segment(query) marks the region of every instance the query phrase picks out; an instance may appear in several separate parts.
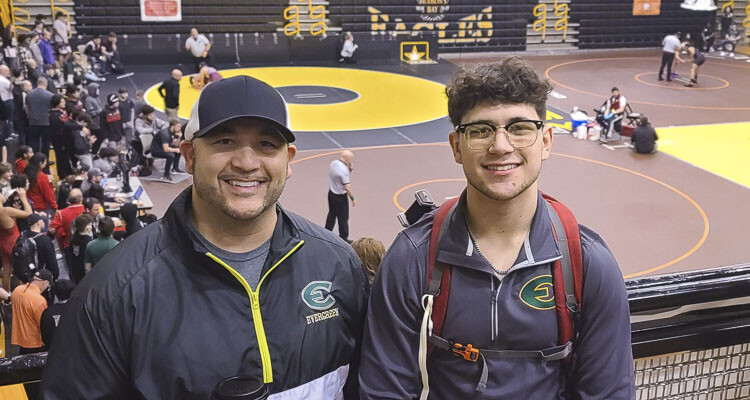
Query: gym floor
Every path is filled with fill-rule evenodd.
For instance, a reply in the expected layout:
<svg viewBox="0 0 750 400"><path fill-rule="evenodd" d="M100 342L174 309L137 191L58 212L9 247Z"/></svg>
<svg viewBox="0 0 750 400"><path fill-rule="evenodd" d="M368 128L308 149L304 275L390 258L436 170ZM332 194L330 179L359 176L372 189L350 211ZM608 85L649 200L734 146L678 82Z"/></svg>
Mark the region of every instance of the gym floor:
<svg viewBox="0 0 750 400"><path fill-rule="evenodd" d="M660 50L622 50L549 56L525 55L540 73L548 76L555 88L548 102L547 122L562 128L569 127L567 112L575 106L590 112L608 97L611 86L618 86L635 111L648 116L660 136L659 153L647 156L636 154L626 148L606 147L596 142L578 140L558 128L553 147L553 156L544 164L539 188L566 203L576 214L580 222L598 231L611 247L626 277L728 265L750 260L750 226L750 162L745 155L750 154L750 62L746 56L711 54L699 72L699 85L693 89L682 86L690 64L678 65L679 78L671 83L656 81L661 55ZM220 69L225 77L240 74L253 75L279 88L289 103L291 125L297 134L298 154L281 202L287 208L323 225L325 219L328 165L344 149L353 149L356 159L351 181L359 202L351 209L350 238L372 236L389 245L401 228L394 215L412 202L415 190L428 189L437 201L460 194L465 185L460 165L455 164L446 141L450 128L442 90L456 64L491 60L453 59L429 65L365 64L343 67L338 64L276 67L248 65L241 69ZM158 110L164 106L152 87L168 76L171 66L132 67L134 75L121 79L109 78L101 92L105 95L121 87L150 89L145 96ZM153 212L161 217L173 198L189 184L190 179L176 184L143 182L155 205ZM198 92L182 80L180 116L186 118Z"/></svg>

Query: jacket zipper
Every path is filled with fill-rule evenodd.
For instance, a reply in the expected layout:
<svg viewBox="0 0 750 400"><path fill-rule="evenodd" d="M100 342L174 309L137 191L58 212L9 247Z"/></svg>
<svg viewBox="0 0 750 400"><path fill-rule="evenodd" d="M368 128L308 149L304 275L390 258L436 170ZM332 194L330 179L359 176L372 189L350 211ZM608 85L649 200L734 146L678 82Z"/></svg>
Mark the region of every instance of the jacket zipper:
<svg viewBox="0 0 750 400"><path fill-rule="evenodd" d="M491 310L492 314L491 323L491 341L495 341L499 333L499 320L497 304L497 298L499 295L500 290L502 286L502 280L500 280L496 291L494 285L495 276L491 277L492 282L491 289Z"/></svg>
<svg viewBox="0 0 750 400"><path fill-rule="evenodd" d="M246 291L250 300L253 322L262 363L263 377L264 383L268 384L273 382L273 374L270 354L264 328L259 301L259 291L262 284L272 271L282 263L286 259L299 249L304 244L304 240L302 240L268 270L261 278L254 292L243 276L233 268L211 253L206 253L206 255L229 271L242 285Z"/></svg>

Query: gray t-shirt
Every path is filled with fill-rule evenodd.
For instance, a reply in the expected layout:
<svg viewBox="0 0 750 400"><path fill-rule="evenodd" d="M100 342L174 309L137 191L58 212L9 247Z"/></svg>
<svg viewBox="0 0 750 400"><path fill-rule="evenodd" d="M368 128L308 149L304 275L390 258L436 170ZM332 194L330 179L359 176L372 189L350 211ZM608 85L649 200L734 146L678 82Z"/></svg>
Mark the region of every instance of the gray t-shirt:
<svg viewBox="0 0 750 400"><path fill-rule="evenodd" d="M224 250L214 245L199 233L190 217L187 222L188 229L193 233L200 243L203 246L211 253L225 262L239 273L247 282L254 291L256 289L260 279L261 272L270 249L270 239L257 248L245 253L235 253Z"/></svg>
<svg viewBox="0 0 750 400"><path fill-rule="evenodd" d="M350 171L348 166L341 160L334 160L329 167L329 190L335 194L345 194L346 190L345 185L350 183Z"/></svg>
<svg viewBox="0 0 750 400"><path fill-rule="evenodd" d="M663 40L663 51L666 52L671 53L675 53L679 48L681 44L679 38L676 37L678 36L672 35L667 35Z"/></svg>
<svg viewBox="0 0 750 400"><path fill-rule="evenodd" d="M206 48L210 42L209 41L206 36L202 34L198 34L197 38L193 38L191 35L186 41L186 47L188 47L191 53L195 57L201 57Z"/></svg>

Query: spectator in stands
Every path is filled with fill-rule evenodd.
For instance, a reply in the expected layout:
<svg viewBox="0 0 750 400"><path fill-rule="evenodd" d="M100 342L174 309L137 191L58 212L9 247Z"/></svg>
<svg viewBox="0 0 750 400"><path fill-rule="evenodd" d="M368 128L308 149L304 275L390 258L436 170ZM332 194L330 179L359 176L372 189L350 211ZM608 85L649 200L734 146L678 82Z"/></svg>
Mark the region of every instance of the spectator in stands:
<svg viewBox="0 0 750 400"><path fill-rule="evenodd" d="M11 190L10 184L10 180L13 175L12 165L7 162L2 162L0 165L0 193L5 199Z"/></svg>
<svg viewBox="0 0 750 400"><path fill-rule="evenodd" d="M103 44L103 52L107 59L107 66L115 73L120 73L124 72L124 70L117 45L117 36L115 32L109 32L107 39Z"/></svg>
<svg viewBox="0 0 750 400"><path fill-rule="evenodd" d="M54 50L52 45L50 41L52 36L51 32L47 29L42 30L41 39L39 42L39 46L42 56L43 64L54 65L56 62L54 55Z"/></svg>
<svg viewBox="0 0 750 400"><path fill-rule="evenodd" d="M47 79L47 89L50 93L54 95L59 94L59 90L57 88L62 82L55 66L51 64L45 64L43 68L43 75L41 75Z"/></svg>
<svg viewBox="0 0 750 400"><path fill-rule="evenodd" d="M42 216L33 212L26 220L28 225L28 229L21 232L21 236L34 240L36 247L37 257L38 263L37 268L42 269L46 269L52 273L54 280L58 280L59 272L54 245L52 241L43 230L45 229L45 222Z"/></svg>
<svg viewBox="0 0 750 400"><path fill-rule="evenodd" d="M650 124L646 116L641 116L638 122L638 126L634 130L631 137L631 142L633 146L633 150L638 153L645 154L650 154L656 152L656 142L658 138L656 131Z"/></svg>
<svg viewBox="0 0 750 400"><path fill-rule="evenodd" d="M702 44L702 51L707 52L713 51L713 46L715 41L714 30L714 25L710 19L706 24L701 34Z"/></svg>
<svg viewBox="0 0 750 400"><path fill-rule="evenodd" d="M70 117L65 110L65 99L60 94L55 94L50 101L51 108L49 112L49 135L52 146L55 152L57 175L60 180L64 179L72 173L71 155L66 142L64 128Z"/></svg>
<svg viewBox="0 0 750 400"><path fill-rule="evenodd" d="M78 284L85 274L85 266L84 261L85 251L88 244L93 238L92 224L93 218L88 214L84 213L75 218L73 223L74 229L70 243L70 245L66 250L66 260L70 273L71 279Z"/></svg>
<svg viewBox="0 0 750 400"><path fill-rule="evenodd" d="M100 121L101 131L101 135L103 139L102 147L108 146L111 147L116 148L123 145L124 134L123 123L123 115L121 111L118 95L114 94L107 95L107 103L101 113Z"/></svg>
<svg viewBox="0 0 750 400"><path fill-rule="evenodd" d="M356 62L353 58L353 56L358 47L354 42L354 38L352 32L347 32L343 47L341 51L341 57L339 60L340 63L352 64Z"/></svg>
<svg viewBox="0 0 750 400"><path fill-rule="evenodd" d="M66 84L64 92L65 92L64 96L66 105L65 106L66 112L70 115L72 115L74 111L83 109L82 103L80 102L78 89L75 85L71 84Z"/></svg>
<svg viewBox="0 0 750 400"><path fill-rule="evenodd" d="M685 60L682 59L679 54L675 54L678 61L682 63L691 63L690 77L690 81L683 86L689 87L693 87L697 83L699 67L705 63L705 57L703 53L698 49L692 41L686 45L689 59Z"/></svg>
<svg viewBox="0 0 750 400"><path fill-rule="evenodd" d="M91 116L84 112L74 113L72 122L66 123L65 128L67 131L66 138L72 148L72 152L78 162L87 169L92 167L93 161L91 150L91 146L97 141L96 137L92 135L88 127L92 122Z"/></svg>
<svg viewBox="0 0 750 400"><path fill-rule="evenodd" d="M208 65L214 65L213 56L210 50L212 46L211 43L205 35L199 33L196 28L192 28L189 36L185 43L185 47L191 54L195 63L195 70L196 72L200 71L199 63L204 62Z"/></svg>
<svg viewBox="0 0 750 400"><path fill-rule="evenodd" d="M142 107L141 114L135 123L135 128L136 132L139 136L144 135L154 135L161 130L168 127L168 123L158 118L153 107L147 104Z"/></svg>
<svg viewBox="0 0 750 400"><path fill-rule="evenodd" d="M658 75L658 80L660 81L664 80L663 75L665 66L667 70L667 81L672 81L672 68L675 58L675 54L680 51L681 45L679 37L679 33L675 34L670 34L664 37L662 43L663 47L662 60Z"/></svg>
<svg viewBox="0 0 750 400"><path fill-rule="evenodd" d="M0 64L0 100L2 104L0 116L0 123L2 123L2 134L3 139L7 139L12 132L12 126L14 109L13 94L13 86L11 82L11 75L9 67L3 64Z"/></svg>
<svg viewBox="0 0 750 400"><path fill-rule="evenodd" d="M86 56L92 70L100 76L105 74L107 65L106 58L102 50L101 36L95 35L91 40L86 43L84 53Z"/></svg>
<svg viewBox="0 0 750 400"><path fill-rule="evenodd" d="M87 87L88 93L84 102L86 112L91 116L92 124L88 127L91 132L97 139L93 147L93 151L97 151L99 147L102 143L104 138L103 138L101 130L101 119L100 115L103 109L99 96L100 90L99 84L95 83L90 83Z"/></svg>
<svg viewBox="0 0 750 400"><path fill-rule="evenodd" d="M126 146L129 146L133 139L134 127L134 122L137 115L134 111L135 105L133 100L129 99L129 94L127 88L121 87L118 91L120 107L122 114L123 128Z"/></svg>
<svg viewBox="0 0 750 400"><path fill-rule="evenodd" d="M29 49L31 50L37 68L40 69L44 64L44 59L41 51L40 44L42 37L42 32L32 31L30 35L31 37L29 45Z"/></svg>
<svg viewBox="0 0 750 400"><path fill-rule="evenodd" d="M90 197L91 198L86 198L83 204L86 213L92 216L93 219L96 220L103 215L102 210L102 204L99 199Z"/></svg>
<svg viewBox="0 0 750 400"><path fill-rule="evenodd" d="M93 168L101 170L103 174L107 176L111 176L116 167L119 160L119 151L113 148L109 147L102 147L98 154L98 159L94 160L93 164Z"/></svg>
<svg viewBox="0 0 750 400"><path fill-rule="evenodd" d="M5 198L3 198L3 205L0 209L0 260L2 263L2 268L3 288L9 292L11 287L10 283L12 270L11 257L12 250L20 234L16 221L19 219L27 219L32 212L32 208L27 199L26 189L22 187L16 188L17 197L21 204L21 209L16 208L6 204ZM20 177L20 175L12 177L15 178Z"/></svg>
<svg viewBox="0 0 750 400"><path fill-rule="evenodd" d="M376 274L383 256L385 253L385 248L382 242L373 238L361 238L354 241L351 246L355 251L362 263L369 282L372 283Z"/></svg>
<svg viewBox="0 0 750 400"><path fill-rule="evenodd" d="M39 43L41 39L41 35L34 30L30 35L29 49L31 51L37 72L41 71L42 66L44 65L44 61L42 53L40 48Z"/></svg>
<svg viewBox="0 0 750 400"><path fill-rule="evenodd" d="M120 243L112 237L115 226L112 218L106 216L99 219L98 224L98 238L88 243L84 259L86 274L112 249Z"/></svg>
<svg viewBox="0 0 750 400"><path fill-rule="evenodd" d="M37 65L30 48L31 36L28 34L22 34L18 36L19 45L18 52L19 69L20 68L24 77L30 81L35 81L39 74L36 70Z"/></svg>
<svg viewBox="0 0 750 400"><path fill-rule="evenodd" d="M92 197L98 199L102 204L105 200L104 189L102 183L104 177L102 171L96 168L91 168L88 172L88 181L84 182L81 189L83 193L84 197Z"/></svg>
<svg viewBox="0 0 750 400"><path fill-rule="evenodd" d="M29 182L29 186L28 197L36 211L43 211L50 217L54 215L58 207L49 176L42 171L47 165L47 157L42 153L35 153L24 171L28 178ZM49 220L45 221L48 225Z"/></svg>
<svg viewBox="0 0 750 400"><path fill-rule="evenodd" d="M144 95L144 91L142 90L136 90L135 95L135 99L133 100L134 108L133 110L134 114L134 118L138 118L140 115L142 111L144 105L146 104L143 97Z"/></svg>
<svg viewBox="0 0 750 400"><path fill-rule="evenodd" d="M165 112L169 120L170 119L175 119L179 118L178 115L179 106L180 86L179 82L182 77L182 72L178 69L174 69L171 74L171 77L164 81L158 89L158 93L164 98L165 104Z"/></svg>
<svg viewBox="0 0 750 400"><path fill-rule="evenodd" d="M41 334L41 317L43 312L47 307L47 300L42 294L50 289L53 282L53 278L50 272L45 270L38 270L31 282L17 286L11 295L12 315L11 343L20 347L19 354L23 355L41 352L45 350ZM29 399L37 399L39 391L39 383L24 383L24 388Z"/></svg>
<svg viewBox="0 0 750 400"><path fill-rule="evenodd" d="M40 76L37 80L37 87L29 92L26 98L27 111L29 118L29 127L27 135L27 144L31 146L34 152L40 152L48 157L50 144L50 107L53 94L47 90L47 79Z"/></svg>
<svg viewBox="0 0 750 400"><path fill-rule="evenodd" d="M180 153L179 144L179 138L181 134L181 123L176 119L171 119L168 127L159 131L154 137L151 143L150 150L151 156L157 158L162 158L166 160L164 172L162 178L163 180L172 181L171 171L178 172L182 172L179 168Z"/></svg>
<svg viewBox="0 0 750 400"><path fill-rule="evenodd" d="M70 22L63 12L58 11L55 15L55 21L53 24L53 39L59 64L62 65L68 60L72 51L69 42L69 34L71 31L71 27Z"/></svg>
<svg viewBox="0 0 750 400"><path fill-rule="evenodd" d="M27 165L29 160L33 157L34 153L33 149L29 146L23 145L16 150L15 159L16 173L20 174L24 173L24 171Z"/></svg>
<svg viewBox="0 0 750 400"><path fill-rule="evenodd" d="M616 86L611 89L611 97L603 104L602 109L603 112L598 114L596 120L602 127L602 137L599 139L605 141L613 136L615 132L620 132L621 124L624 117L627 104L625 96L621 95L619 90Z"/></svg>
<svg viewBox="0 0 750 400"><path fill-rule="evenodd" d="M733 9L731 5L727 5L723 8L723 12L721 16L721 39L725 38L729 30L730 25L733 23L734 17Z"/></svg>
<svg viewBox="0 0 750 400"><path fill-rule="evenodd" d="M137 206L131 203L126 203L121 205L119 213L121 219L125 225L125 233L122 238L124 239L134 234L147 225L138 218L138 213Z"/></svg>
<svg viewBox="0 0 750 400"><path fill-rule="evenodd" d="M18 69L13 72L15 79L13 83L13 99L14 103L13 126L18 136L19 143L25 143L28 126L28 117L25 105L27 94L33 89L30 81L25 80L22 72Z"/></svg>
<svg viewBox="0 0 750 400"><path fill-rule="evenodd" d="M12 71L18 68L17 51L17 47L18 43L16 35L16 28L15 24L11 22L2 30L3 55L3 59L5 63Z"/></svg>
<svg viewBox="0 0 750 400"><path fill-rule="evenodd" d="M47 307L41 315L41 335L45 348L49 349L52 343L55 331L66 307L67 302L75 287L75 283L67 279L60 279L55 281L55 295L57 302Z"/></svg>
<svg viewBox="0 0 750 400"><path fill-rule="evenodd" d="M70 244L70 239L71 225L77 216L83 213L85 210L82 204L83 197L82 192L80 189L75 188L71 190L67 199L68 206L56 213L49 227L50 232L53 233L58 242L59 248L64 251Z"/></svg>

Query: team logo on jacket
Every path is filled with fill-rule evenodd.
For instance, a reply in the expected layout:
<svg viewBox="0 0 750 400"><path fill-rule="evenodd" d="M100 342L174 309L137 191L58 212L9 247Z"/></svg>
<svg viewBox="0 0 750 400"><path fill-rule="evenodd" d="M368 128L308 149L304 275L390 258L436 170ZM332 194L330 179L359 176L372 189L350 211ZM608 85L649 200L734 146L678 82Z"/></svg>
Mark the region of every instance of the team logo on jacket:
<svg viewBox="0 0 750 400"><path fill-rule="evenodd" d="M555 308L554 294L552 276L550 275L541 275L533 278L524 284L519 293L519 297L522 302L533 309L542 310L547 310Z"/></svg>
<svg viewBox="0 0 750 400"><path fill-rule="evenodd" d="M303 302L310 308L317 311L321 311L329 309L335 303L335 299L331 295L332 283L329 281L313 281L306 285L301 294Z"/></svg>

